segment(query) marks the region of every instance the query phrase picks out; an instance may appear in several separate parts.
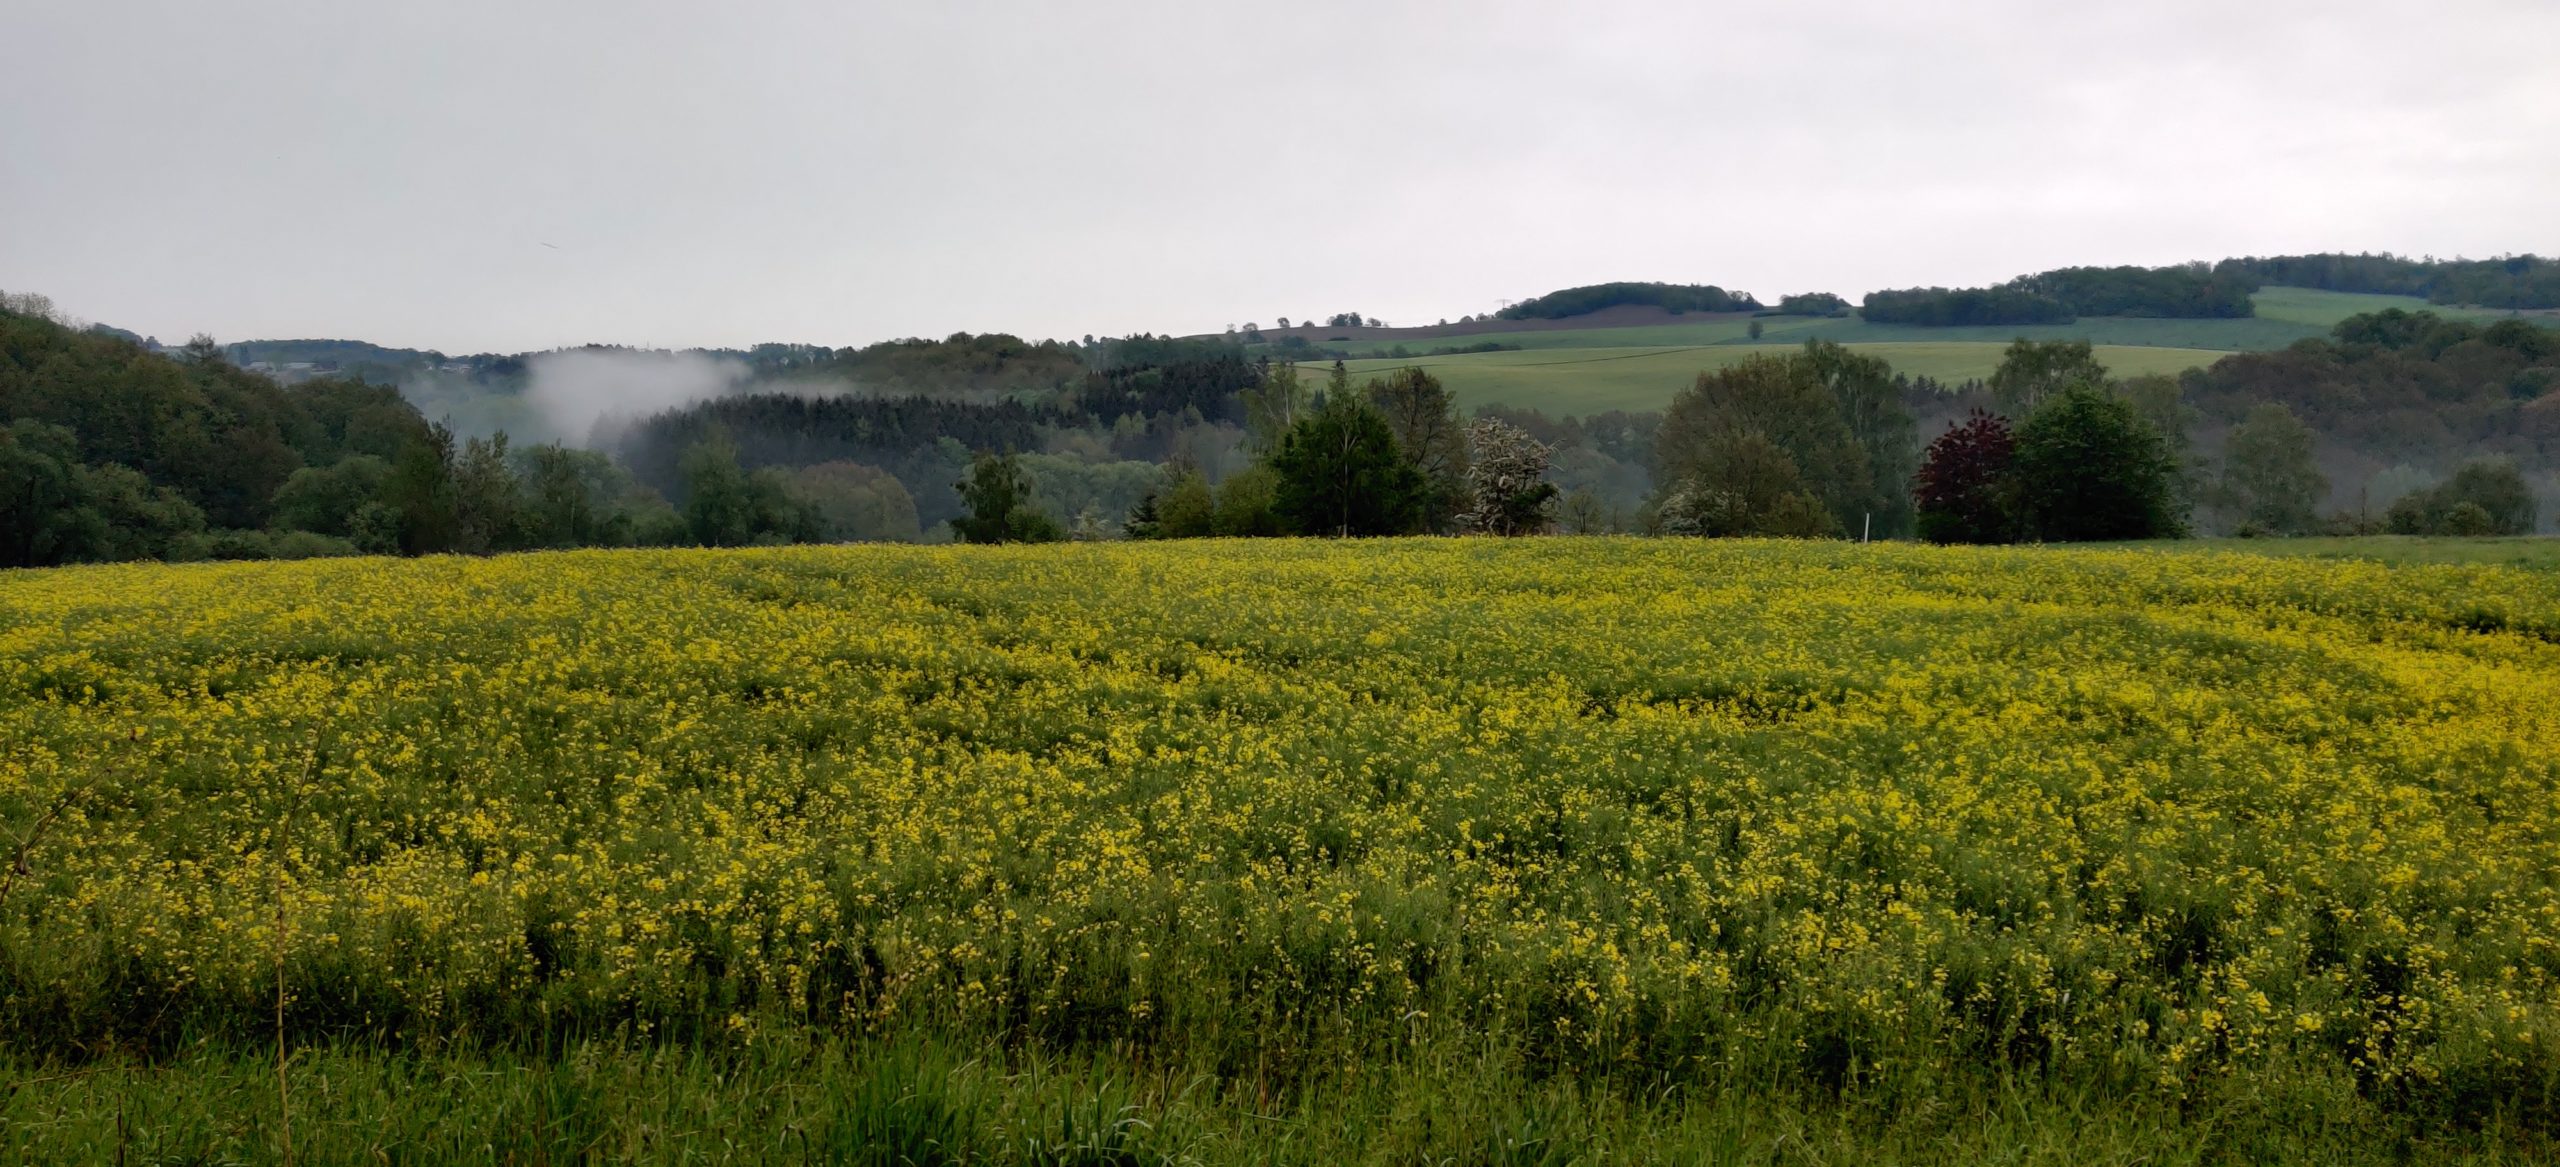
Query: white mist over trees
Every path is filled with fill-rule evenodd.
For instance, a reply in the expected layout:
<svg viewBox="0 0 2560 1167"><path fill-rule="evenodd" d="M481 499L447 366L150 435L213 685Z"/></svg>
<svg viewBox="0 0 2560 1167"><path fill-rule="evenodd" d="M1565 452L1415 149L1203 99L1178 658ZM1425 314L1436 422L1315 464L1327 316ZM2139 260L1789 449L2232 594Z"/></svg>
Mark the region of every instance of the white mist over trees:
<svg viewBox="0 0 2560 1167"><path fill-rule="evenodd" d="M636 419L742 390L750 381L749 367L741 361L698 353L592 349L576 349L542 353L528 360L527 403L551 432L566 441L592 446L610 442L614 431Z"/></svg>

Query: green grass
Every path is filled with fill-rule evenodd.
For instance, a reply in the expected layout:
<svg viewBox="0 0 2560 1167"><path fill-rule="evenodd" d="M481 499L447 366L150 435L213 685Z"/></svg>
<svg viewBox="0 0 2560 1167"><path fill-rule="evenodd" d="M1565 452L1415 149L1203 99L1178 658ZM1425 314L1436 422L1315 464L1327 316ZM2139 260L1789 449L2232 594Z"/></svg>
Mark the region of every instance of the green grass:
<svg viewBox="0 0 2560 1167"><path fill-rule="evenodd" d="M1411 353L1491 341L1531 351L1551 350L1796 343L1815 338L1847 344L1973 343L2003 345L2021 337L2038 341L2086 339L2103 346L2210 350L2220 353L2281 348L2303 338L2325 334L2327 326L2286 320L2161 320L2122 318L2088 318L2068 325L1943 328L1872 324L1853 318L1762 317L1763 338L1755 343L1748 335L1748 318L1720 317L1688 322L1608 328L1505 332L1397 342L1357 342L1338 346L1359 355L1381 355L1399 343Z"/></svg>
<svg viewBox="0 0 2560 1167"><path fill-rule="evenodd" d="M2256 310L2261 319L2295 322L2315 326L2323 332L2350 316L2393 309L2430 312L2449 318L2486 322L2518 316L2553 323L2552 312L2520 312L2498 309L2433 304L2419 297L2335 292L2289 287L2269 287L2255 295Z"/></svg>
<svg viewBox="0 0 2560 1167"><path fill-rule="evenodd" d="M2312 1089L2233 1078L2198 1094L2180 1117L2106 1096L2014 1082L1979 1091L1921 1079L1836 1095L1794 1093L1702 1078L1637 1090L1524 1077L1506 1060L1463 1049L1429 1051L1395 1067L1341 1069L1314 1088L1276 1096L1173 1066L1119 1057L1063 1058L930 1042L816 1041L791 1036L711 1049L586 1040L546 1055L502 1052L417 1056L335 1044L295 1051L280 1095L272 1049L199 1044L157 1061L116 1055L77 1067L0 1060L12 1085L0 1098L0 1157L19 1164L205 1164L282 1162L288 1141L298 1163L1047 1165L1300 1164L1737 1165L2006 1164L2021 1166L2245 1164L2540 1163L2553 1147L2529 1130L2427 1130L2377 1117L2342 1079Z"/></svg>
<svg viewBox="0 0 2560 1167"><path fill-rule="evenodd" d="M1812 334L1842 343L1878 341L1971 341L2002 344L2020 338L2042 341L2084 339L2101 346L2129 346L2215 350L2219 352L2254 351L2281 348L2326 330L2293 322L2261 319L2193 320L2092 317L2061 325L1931 328L1907 325L1877 325L1858 320L1839 320Z"/></svg>
<svg viewBox="0 0 2560 1167"><path fill-rule="evenodd" d="M1669 323L1606 328L1507 331L1398 342L1357 341L1342 346L1358 356L1381 357L1398 343L1414 354L1441 347L1494 341L1529 351L1798 343L1815 337L1845 344L2006 344L2019 337L2039 341L2085 339L2102 346L2205 350L2221 353L2280 349L2302 339L2323 336L2338 322L2352 315L2394 308L2431 311L2463 319L2488 320L2511 315L2498 311L2435 306L2415 297L2345 293L2272 286L2255 295L2257 315L2250 319L2202 320L2090 317L2062 325L1940 328L1870 324L1857 318L1757 317L1764 336L1755 342L1747 332L1755 317L1706 316ZM1269 349L1251 345L1251 353Z"/></svg>
<svg viewBox="0 0 2560 1167"><path fill-rule="evenodd" d="M1782 342L1754 345L1719 344L1696 347L1639 347L1497 352L1426 358L1357 360L1346 363L1356 380L1410 366L1424 367L1445 384L1464 409L1493 404L1539 409L1554 414L1585 414L1616 409L1636 411L1661 409L1702 371L1725 367L1756 353L1783 354L1794 346ZM2006 343L1932 341L1852 344L1853 349L1884 359L1899 371L1952 383L1989 376L1996 367ZM2210 363L2224 354L2206 350L2104 345L2098 358L2119 375L2177 371Z"/></svg>
<svg viewBox="0 0 2560 1167"><path fill-rule="evenodd" d="M2231 321L2090 317L2065 325L1944 328L1871 324L1856 318L1758 317L1764 335L1755 341L1747 332L1755 318L1727 316L1614 328L1527 330L1400 342L1409 352L1489 341L1518 346L1517 351L1399 358L1383 356L1393 345L1377 342L1352 343L1354 375L1366 376L1409 365L1429 368L1467 406L1501 404L1565 413L1660 409L1700 371L1819 337L1887 359L1899 371L1955 382L1988 376L2012 340L2091 340L2105 365L2119 374L2171 373L2208 364L2231 352L2271 350L2323 335L2348 316L2392 308L2427 310L2469 319L2493 319L2506 313L2430 306L2423 299L2275 287L2257 293L2258 317Z"/></svg>
<svg viewBox="0 0 2560 1167"><path fill-rule="evenodd" d="M2350 316L2396 308L2412 311L2428 310L2446 313L2450 310L2432 306L2421 297L2335 292L2293 287L2268 287L2253 295L2257 316L2262 319L2291 322L2313 326L2324 331Z"/></svg>

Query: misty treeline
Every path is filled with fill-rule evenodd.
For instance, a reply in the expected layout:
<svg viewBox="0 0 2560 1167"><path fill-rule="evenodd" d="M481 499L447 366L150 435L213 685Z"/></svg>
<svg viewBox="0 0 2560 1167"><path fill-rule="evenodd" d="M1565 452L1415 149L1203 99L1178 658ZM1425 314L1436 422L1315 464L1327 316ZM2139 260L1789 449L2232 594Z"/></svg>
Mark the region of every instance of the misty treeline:
<svg viewBox="0 0 2560 1167"><path fill-rule="evenodd" d="M753 476L824 464L870 465L906 485L924 534L979 539L1570 532L2070 540L2223 532L2531 530L2535 506L2522 470L2547 468L2560 452L2553 332L2516 320L2485 326L2397 311L2358 317L2284 352L2238 355L2180 377L2113 378L2085 342L2014 343L1990 380L1954 387L1898 374L1882 361L1826 341L1703 374L1664 411L1559 418L1491 405L1464 415L1438 380L1419 368L1356 381L1340 361L1325 370L1243 357L1223 340L1139 341L1036 394L817 398L769 393L713 400L655 416L628 431L619 452L637 478L683 506L690 492L685 459L706 442L725 443Z"/></svg>
<svg viewBox="0 0 2560 1167"><path fill-rule="evenodd" d="M2177 386L2182 417L2203 432L2221 434L2221 468L2192 471L2196 500L2223 530L2275 532L2523 533L2535 529L2536 497L2521 472L2550 473L2560 457L2560 332L2515 319L2482 324L2393 309L2343 320L2326 339L2308 339L2274 352L2234 354L2184 376ZM2289 471L2271 478L2262 465L2271 446L2286 449ZM2465 501L2476 503L2491 519L2485 530L2470 512L2452 513ZM2286 482L2280 490L2256 484Z"/></svg>
<svg viewBox="0 0 2560 1167"><path fill-rule="evenodd" d="M697 401L598 428L589 448L448 428L390 387L326 375L285 383L234 364L238 352L201 337L178 349L57 320L39 297L0 299L0 563L496 551L577 546L738 545L808 541L1567 532L2010 540L2333 531L2484 533L2531 530L2541 508L2532 482L2560 460L2560 334L2517 319L2484 325L2397 310L2360 316L2284 351L2235 355L2179 377L2112 378L2085 342L2016 343L1989 380L1954 387L1897 374L1881 361L1825 341L1700 375L1665 411L1556 417L1493 405L1464 414L1436 378L1416 367L1373 378L1245 356L1230 338L1030 342L994 333L849 348L762 345L738 382Z"/></svg>
<svg viewBox="0 0 2560 1167"><path fill-rule="evenodd" d="M2560 447L2560 333L2516 319L2481 325L2396 309L2343 320L2328 336L2272 352L2235 354L2181 375L2110 379L2084 342L2015 343L1969 415L1932 441L1915 484L1922 537L1951 541L2133 537L2125 532L2173 527L2236 535L2372 534L2520 535L2534 531ZM2100 489L2114 490L2112 534L2057 530L2053 498ZM2088 451L2103 449L2118 455L2093 461ZM2154 464L2161 473L2127 473Z"/></svg>

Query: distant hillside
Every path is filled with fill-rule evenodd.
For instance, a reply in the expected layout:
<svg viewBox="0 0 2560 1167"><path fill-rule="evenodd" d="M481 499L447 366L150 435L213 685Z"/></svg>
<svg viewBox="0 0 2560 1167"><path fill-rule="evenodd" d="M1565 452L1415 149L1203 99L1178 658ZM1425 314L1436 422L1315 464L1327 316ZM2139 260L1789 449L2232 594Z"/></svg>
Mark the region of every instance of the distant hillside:
<svg viewBox="0 0 2560 1167"><path fill-rule="evenodd" d="M0 493L0 567L205 552L207 528L262 528L276 516L279 490L303 472L361 458L378 467L426 437L426 422L391 389L326 378L287 386L227 363L215 349L193 346L166 356L109 333L77 330L51 317L0 308L0 474L12 487Z"/></svg>
<svg viewBox="0 0 2560 1167"><path fill-rule="evenodd" d="M2215 265L2216 272L2240 275L2260 282L2340 292L2415 296L2439 305L2470 306L2500 309L2560 309L2560 262L2528 254L2481 260L2419 260L2387 254L2320 254L2229 259Z"/></svg>
<svg viewBox="0 0 2560 1167"><path fill-rule="evenodd" d="M1585 315L1605 309L1624 306L1656 307L1676 315L1691 312L1715 313L1758 310L1763 306L1748 293L1730 292L1712 285L1684 285L1649 282L1620 282L1568 288L1508 306L1495 315L1506 320L1555 319Z"/></svg>
<svg viewBox="0 0 2560 1167"><path fill-rule="evenodd" d="M1973 289L1921 288L1874 292L1866 296L1860 314L1871 322L1928 326L1966 326L2063 323L2082 316L2201 319L2243 318L2253 314L2251 296L2261 282L2244 270L2225 271L2198 264L2167 268L2117 267L2075 267L2022 276L1996 287Z"/></svg>

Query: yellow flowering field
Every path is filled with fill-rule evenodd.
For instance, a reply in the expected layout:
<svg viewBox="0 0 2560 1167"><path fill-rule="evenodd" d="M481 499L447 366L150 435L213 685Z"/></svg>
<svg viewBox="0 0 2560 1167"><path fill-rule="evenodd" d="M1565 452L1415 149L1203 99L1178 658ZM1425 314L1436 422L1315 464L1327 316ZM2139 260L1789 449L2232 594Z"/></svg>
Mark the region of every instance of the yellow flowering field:
<svg viewBox="0 0 2560 1167"><path fill-rule="evenodd" d="M1595 539L576 552L475 559L101 567L0 575L0 817L19 860L0 897L0 1040L18 1057L71 1059L273 1034L279 1005L292 1042L529 1048L568 1035L712 1045L818 1032L854 1041L925 1032L1006 1049L1094 1049L1259 1082L1470 1043L1502 1049L1530 1076L1758 1082L1817 1092L1922 1076L2023 1075L2172 1100L2261 1073L2328 1075L2381 1109L2552 1121L2560 1094L2560 577L2492 567L2382 565L2192 553Z"/></svg>

